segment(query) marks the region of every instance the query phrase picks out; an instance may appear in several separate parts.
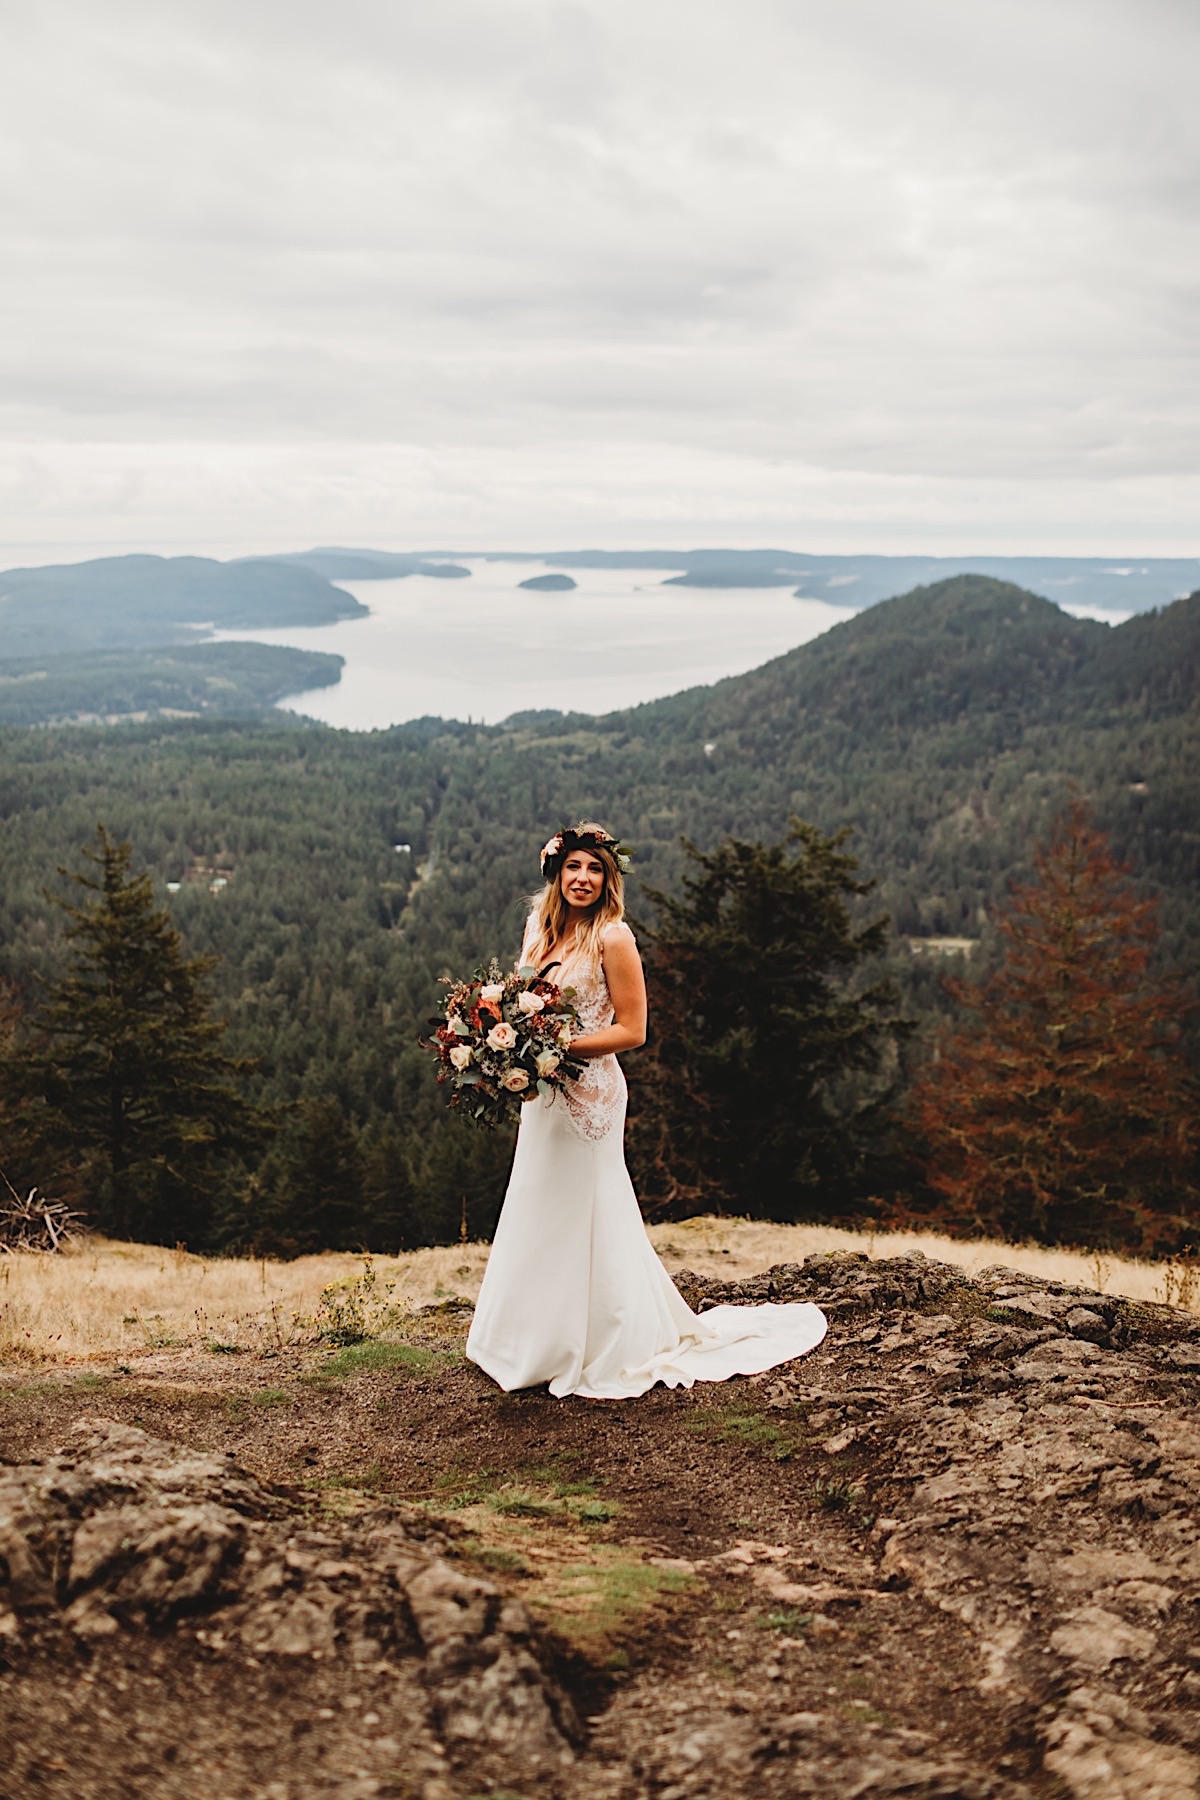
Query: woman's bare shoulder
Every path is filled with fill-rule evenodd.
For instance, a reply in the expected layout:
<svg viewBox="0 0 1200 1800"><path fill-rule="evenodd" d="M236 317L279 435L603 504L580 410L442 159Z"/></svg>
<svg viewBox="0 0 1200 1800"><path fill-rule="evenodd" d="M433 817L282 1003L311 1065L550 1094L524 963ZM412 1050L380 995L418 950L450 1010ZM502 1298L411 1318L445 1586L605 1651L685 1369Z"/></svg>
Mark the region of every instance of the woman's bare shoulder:
<svg viewBox="0 0 1200 1800"><path fill-rule="evenodd" d="M631 928L625 920L610 922L603 927L600 934L602 945L606 948L625 944L636 946L636 938Z"/></svg>

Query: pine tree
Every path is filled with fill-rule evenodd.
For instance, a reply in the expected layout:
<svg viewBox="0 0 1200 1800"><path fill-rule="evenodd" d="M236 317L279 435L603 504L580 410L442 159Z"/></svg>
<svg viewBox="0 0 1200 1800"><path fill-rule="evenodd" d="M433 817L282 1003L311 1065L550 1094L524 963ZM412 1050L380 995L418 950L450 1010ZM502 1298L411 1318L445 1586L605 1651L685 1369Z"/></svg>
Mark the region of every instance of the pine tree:
<svg viewBox="0 0 1200 1800"><path fill-rule="evenodd" d="M224 1024L213 1017L206 985L216 959L184 956L181 938L165 909L155 904L151 876L132 872L132 845L114 841L101 825L94 845L83 849L84 871L59 870L83 896L80 902L49 896L66 915L67 972L48 986L34 1020L35 1040L25 1048L18 1064L22 1089L41 1107L44 1140L78 1175L97 1224L114 1236L162 1242L204 1242L215 1202L236 1172L238 1155L262 1137L266 1127L243 1093L251 1065L224 1053Z"/></svg>
<svg viewBox="0 0 1200 1800"><path fill-rule="evenodd" d="M979 1023L945 1038L913 1087L910 1110L926 1152L926 1173L942 1222L953 1228L1091 1246L1119 1245L1146 1251L1176 1246L1196 1231L1196 1086L1179 1051L1179 1031L1187 1006L1176 985L1151 979L1150 962L1156 935L1154 902L1132 891L1129 868L1117 862L1082 802L1075 800L1055 826L1049 844L1036 855L1036 881L1013 887L1008 908L995 920L1005 946L1002 964L982 985L947 984Z"/></svg>
<svg viewBox="0 0 1200 1800"><path fill-rule="evenodd" d="M857 861L843 849L848 831L829 836L795 819L782 843L766 845L727 838L709 855L684 840L695 874L685 876L681 898L649 890L660 916L653 930L644 929L651 1039L632 1069L631 1163L646 1212L742 1209L760 1217L792 1220L841 1210L862 1191L895 1039L906 1027L894 1015L891 983L861 976L886 941L886 918L856 927L851 906L871 893L874 883L857 879Z"/></svg>
<svg viewBox="0 0 1200 1800"><path fill-rule="evenodd" d="M0 979L0 1192L6 1184L23 1195L45 1182L40 1111L36 1097L26 1091L22 1076L26 1012L14 987ZM56 1183L55 1198L76 1199L74 1191L65 1191L61 1182Z"/></svg>
<svg viewBox="0 0 1200 1800"><path fill-rule="evenodd" d="M362 1222L363 1174L358 1144L351 1122L334 1096L321 1096L302 1101L285 1127L273 1157L275 1194L267 1215L278 1237L278 1246L297 1253L364 1248L367 1244Z"/></svg>

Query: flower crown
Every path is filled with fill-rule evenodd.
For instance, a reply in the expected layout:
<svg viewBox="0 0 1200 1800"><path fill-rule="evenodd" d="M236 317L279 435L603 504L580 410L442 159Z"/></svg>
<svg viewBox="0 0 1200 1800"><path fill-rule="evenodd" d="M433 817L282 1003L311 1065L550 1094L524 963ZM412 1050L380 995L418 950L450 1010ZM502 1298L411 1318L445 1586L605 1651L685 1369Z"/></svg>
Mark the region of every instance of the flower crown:
<svg viewBox="0 0 1200 1800"><path fill-rule="evenodd" d="M631 864L631 854L612 835L600 828L585 828L577 826L572 828L563 828L547 841L541 852L541 866L543 878L549 882L557 875L564 856L577 849L604 849L613 857L622 873L627 872Z"/></svg>

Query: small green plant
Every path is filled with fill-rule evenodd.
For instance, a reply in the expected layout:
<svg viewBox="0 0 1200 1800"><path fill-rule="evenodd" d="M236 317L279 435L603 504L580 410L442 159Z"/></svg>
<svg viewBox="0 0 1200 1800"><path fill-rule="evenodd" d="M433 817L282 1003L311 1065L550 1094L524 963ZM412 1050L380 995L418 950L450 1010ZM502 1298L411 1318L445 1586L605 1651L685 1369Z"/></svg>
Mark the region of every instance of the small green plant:
<svg viewBox="0 0 1200 1800"><path fill-rule="evenodd" d="M743 1444L778 1462L791 1461L797 1446L796 1434L754 1412L744 1409L706 1408L686 1421L687 1429L712 1435L726 1442Z"/></svg>
<svg viewBox="0 0 1200 1800"><path fill-rule="evenodd" d="M819 1478L813 1485L811 1494L823 1511L843 1511L853 1509L863 1498L861 1491L844 1478Z"/></svg>
<svg viewBox="0 0 1200 1800"><path fill-rule="evenodd" d="M336 1471L314 1475L305 1479L304 1485L315 1490L335 1490L353 1492L374 1492L387 1484L387 1474L380 1463L374 1462L352 1472Z"/></svg>
<svg viewBox="0 0 1200 1800"><path fill-rule="evenodd" d="M617 1514L619 1510L615 1503L602 1499L584 1499L570 1508L576 1518L586 1524L601 1524L610 1522Z"/></svg>
<svg viewBox="0 0 1200 1800"><path fill-rule="evenodd" d="M152 1315L146 1319L136 1312L125 1322L131 1322L137 1325L148 1348L155 1349L179 1347L186 1341L174 1333L166 1324L161 1315Z"/></svg>
<svg viewBox="0 0 1200 1800"><path fill-rule="evenodd" d="M500 1490L489 1497L488 1503L492 1510L504 1516L531 1517L549 1517L563 1510L553 1497L538 1494L530 1489L512 1486Z"/></svg>
<svg viewBox="0 0 1200 1800"><path fill-rule="evenodd" d="M335 1381L362 1374L385 1370L397 1373L415 1374L425 1370L438 1360L438 1353L405 1344L376 1340L348 1343L325 1360L313 1374L304 1378L311 1382Z"/></svg>
<svg viewBox="0 0 1200 1800"><path fill-rule="evenodd" d="M314 1334L335 1347L354 1346L375 1338L397 1318L397 1310L392 1301L395 1280L380 1285L372 1257L364 1256L362 1275L347 1278L328 1284L322 1291L317 1309L311 1321Z"/></svg>
<svg viewBox="0 0 1200 1800"><path fill-rule="evenodd" d="M492 1573L521 1577L531 1574L529 1563L516 1552L504 1548L472 1543L466 1546L467 1553L475 1563Z"/></svg>
<svg viewBox="0 0 1200 1800"><path fill-rule="evenodd" d="M433 1504L442 1511L481 1506L503 1517L533 1520L553 1520L593 1526L608 1524L621 1510L615 1502L598 1495L593 1479L570 1479L559 1466L521 1465L502 1472L494 1469L467 1471L455 1467L445 1471L436 1479Z"/></svg>
<svg viewBox="0 0 1200 1800"><path fill-rule="evenodd" d="M793 1607L778 1609L769 1613L762 1622L764 1628L781 1633L793 1634L806 1628L812 1621L814 1616L811 1612L805 1613Z"/></svg>
<svg viewBox="0 0 1200 1800"><path fill-rule="evenodd" d="M682 1592L692 1585L693 1577L686 1572L619 1557L614 1561L576 1565L562 1571L569 1592L587 1603L586 1615L573 1619L575 1630L586 1635L602 1634L620 1626L628 1618L652 1609L661 1597Z"/></svg>

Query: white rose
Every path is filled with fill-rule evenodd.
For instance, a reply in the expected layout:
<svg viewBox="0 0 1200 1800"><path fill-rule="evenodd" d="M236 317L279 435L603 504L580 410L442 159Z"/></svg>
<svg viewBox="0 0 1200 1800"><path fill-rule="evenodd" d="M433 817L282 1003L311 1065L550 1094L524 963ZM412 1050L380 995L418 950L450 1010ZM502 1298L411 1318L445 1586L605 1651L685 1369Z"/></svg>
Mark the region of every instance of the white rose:
<svg viewBox="0 0 1200 1800"><path fill-rule="evenodd" d="M535 1015L544 1009L546 1003L544 998L531 991L526 990L519 993L517 997L517 1003L520 1010L527 1015Z"/></svg>
<svg viewBox="0 0 1200 1800"><path fill-rule="evenodd" d="M559 1065L561 1059L558 1053L551 1049L547 1048L538 1053L535 1059L535 1066L537 1073L540 1078L548 1077Z"/></svg>
<svg viewBox="0 0 1200 1800"><path fill-rule="evenodd" d="M505 1050L513 1048L517 1041L517 1036L513 1027L506 1022L500 1022L493 1026L487 1035L486 1042L489 1047L496 1050Z"/></svg>
<svg viewBox="0 0 1200 1800"><path fill-rule="evenodd" d="M499 983L485 985L481 988L480 999L482 1003L488 1003L499 1004L502 1000L504 992L504 985Z"/></svg>
<svg viewBox="0 0 1200 1800"><path fill-rule="evenodd" d="M506 1089L512 1092L520 1092L529 1086L529 1075L523 1070L518 1068L510 1071L503 1077L501 1085Z"/></svg>
<svg viewBox="0 0 1200 1800"><path fill-rule="evenodd" d="M452 1047L449 1052L449 1059L453 1066L460 1071L466 1069L473 1059L473 1052L470 1046L460 1044Z"/></svg>

